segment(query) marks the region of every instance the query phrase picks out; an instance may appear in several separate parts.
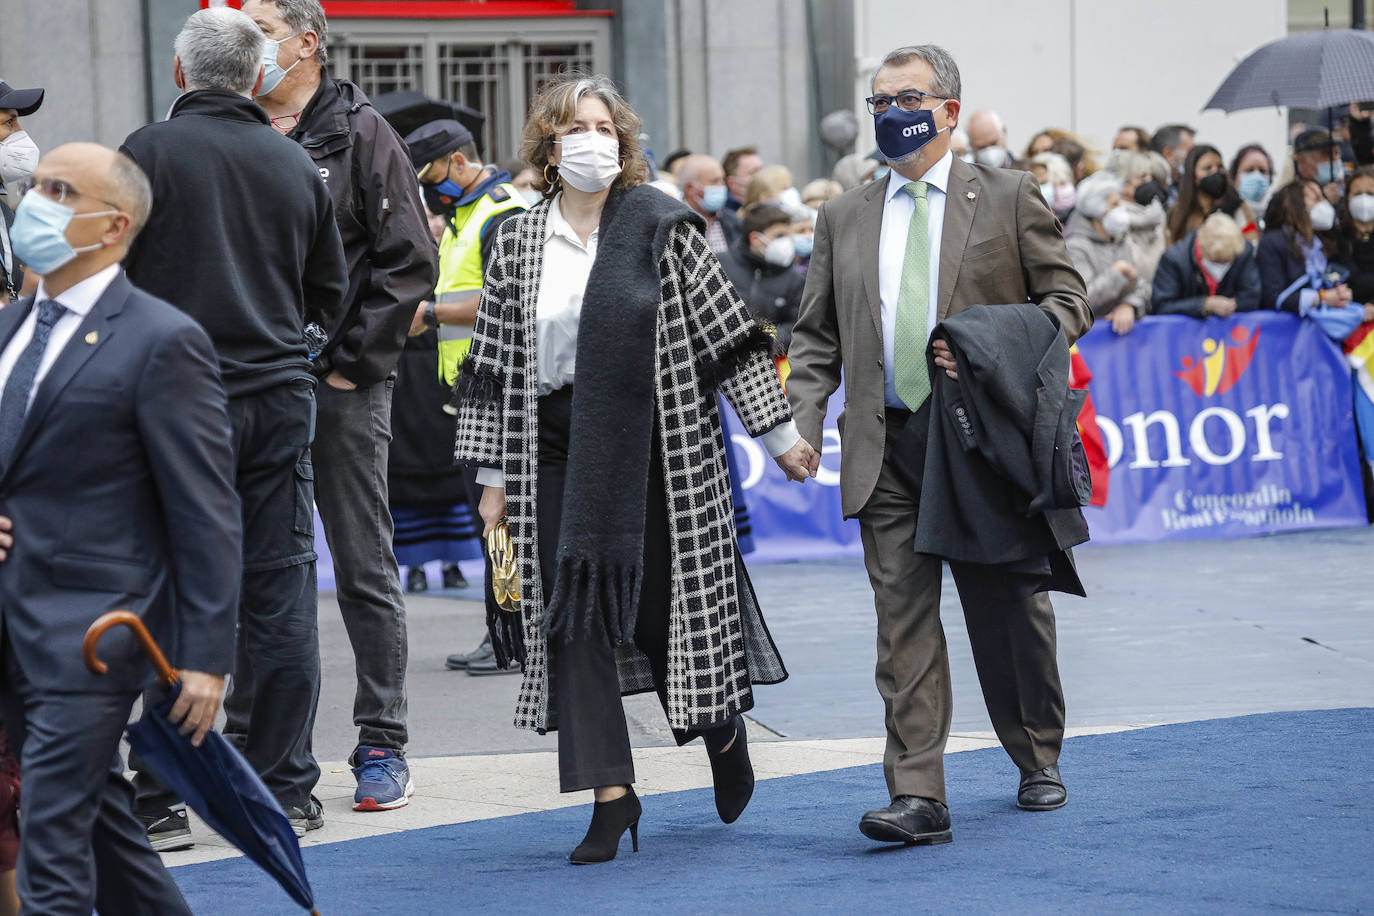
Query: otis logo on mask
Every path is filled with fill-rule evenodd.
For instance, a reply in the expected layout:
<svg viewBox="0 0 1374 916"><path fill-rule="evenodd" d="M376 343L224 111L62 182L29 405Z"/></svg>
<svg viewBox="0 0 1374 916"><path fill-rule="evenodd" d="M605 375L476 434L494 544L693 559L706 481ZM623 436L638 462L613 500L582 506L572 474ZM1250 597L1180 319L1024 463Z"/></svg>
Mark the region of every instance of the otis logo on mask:
<svg viewBox="0 0 1374 916"><path fill-rule="evenodd" d="M902 132L903 136L908 138L926 134L930 129L927 123L922 122L905 127Z"/></svg>

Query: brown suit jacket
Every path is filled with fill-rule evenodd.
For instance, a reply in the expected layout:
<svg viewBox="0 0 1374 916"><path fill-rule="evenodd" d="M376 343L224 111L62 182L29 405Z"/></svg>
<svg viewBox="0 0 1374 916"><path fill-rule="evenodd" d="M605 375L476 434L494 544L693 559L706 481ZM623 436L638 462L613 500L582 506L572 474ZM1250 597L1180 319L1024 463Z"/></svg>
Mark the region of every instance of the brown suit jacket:
<svg viewBox="0 0 1374 916"><path fill-rule="evenodd" d="M886 179L847 192L821 206L800 312L789 352L788 396L801 435L818 448L828 399L844 379L846 408L838 420L842 440L841 489L844 516L855 517L871 496L882 466L885 438L885 399L878 259ZM1063 327L1071 344L1093 324L1083 281L1073 265L1059 227L1030 173L968 164L957 158L952 160L942 233L937 321L977 304L1037 303Z"/></svg>

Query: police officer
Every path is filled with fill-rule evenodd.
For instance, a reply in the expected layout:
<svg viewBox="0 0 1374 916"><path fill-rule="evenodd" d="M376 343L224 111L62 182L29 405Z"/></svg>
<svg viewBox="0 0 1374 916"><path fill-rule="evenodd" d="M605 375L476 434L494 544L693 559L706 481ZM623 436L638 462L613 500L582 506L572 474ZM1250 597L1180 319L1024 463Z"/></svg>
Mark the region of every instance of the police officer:
<svg viewBox="0 0 1374 916"><path fill-rule="evenodd" d="M480 163L472 132L455 120L437 120L422 126L405 138L429 210L449 221L439 244L439 276L433 301L420 304L411 331L417 334L427 327L437 328L439 339L439 370L447 386L456 381L458 367L469 347L488 260L499 224L528 208L524 197L511 183L511 174Z"/></svg>
<svg viewBox="0 0 1374 916"><path fill-rule="evenodd" d="M432 327L438 331L438 366L444 385L451 386L456 380L459 365L469 349L486 269L499 224L525 211L528 205L520 192L511 183L510 173L481 164L471 131L455 120L434 120L405 137L428 210L448 221L439 244L439 277L433 301L420 304L410 334L417 335ZM518 672L518 665L503 669L498 667L488 637L475 651L448 656L446 667L476 675ZM474 514L480 492L471 475L465 471L465 482ZM486 601L493 601L488 588Z"/></svg>

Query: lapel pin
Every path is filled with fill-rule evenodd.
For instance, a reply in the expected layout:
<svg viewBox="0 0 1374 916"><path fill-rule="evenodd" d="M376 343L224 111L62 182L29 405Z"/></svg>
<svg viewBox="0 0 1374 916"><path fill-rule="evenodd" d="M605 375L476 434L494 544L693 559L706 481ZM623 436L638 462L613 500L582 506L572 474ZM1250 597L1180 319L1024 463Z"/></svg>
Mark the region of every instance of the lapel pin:
<svg viewBox="0 0 1374 916"><path fill-rule="evenodd" d="M974 192L970 191L967 194L967 198L972 201L976 196Z"/></svg>
<svg viewBox="0 0 1374 916"><path fill-rule="evenodd" d="M84 339L86 344L91 345L96 344L99 338L98 332L93 330L86 334Z"/></svg>

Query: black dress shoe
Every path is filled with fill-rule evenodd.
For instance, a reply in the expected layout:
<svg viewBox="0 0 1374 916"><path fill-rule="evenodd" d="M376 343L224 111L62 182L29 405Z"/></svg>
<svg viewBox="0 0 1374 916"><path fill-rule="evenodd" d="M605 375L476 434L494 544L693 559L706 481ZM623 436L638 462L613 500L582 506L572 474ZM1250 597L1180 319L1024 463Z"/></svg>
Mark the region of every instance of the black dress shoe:
<svg viewBox="0 0 1374 916"><path fill-rule="evenodd" d="M746 727L742 717L736 715L728 725L718 730L724 734L723 740L717 740L714 733L705 737L712 772L716 806L722 822L730 825L742 814L751 799L755 784L755 778L748 752ZM717 751L714 746L727 749Z"/></svg>
<svg viewBox="0 0 1374 916"><path fill-rule="evenodd" d="M1048 811L1063 807L1067 802L1067 794L1056 763L1042 769L1022 774L1018 794L1017 807L1029 811Z"/></svg>
<svg viewBox="0 0 1374 916"><path fill-rule="evenodd" d="M442 565L442 575L443 587L446 589L460 589L467 588L469 584L459 566L456 562L447 562Z"/></svg>
<svg viewBox="0 0 1374 916"><path fill-rule="evenodd" d="M631 835L634 852L638 852L638 824L642 811L642 806L632 787L628 787L626 794L611 802L595 802L592 821L582 843L569 855L569 861L576 865L596 864L613 860L616 856L620 840L627 829Z"/></svg>
<svg viewBox="0 0 1374 916"><path fill-rule="evenodd" d="M861 819L859 829L868 838L882 842L900 842L912 845L938 845L952 842L949 810L945 804L925 797L903 795L898 797L887 807L867 812Z"/></svg>
<svg viewBox="0 0 1374 916"><path fill-rule="evenodd" d="M448 656L445 663L445 667L450 670L460 670L468 668L470 664L487 659L494 659L494 650L488 633L479 646L470 652L453 654Z"/></svg>
<svg viewBox="0 0 1374 916"><path fill-rule="evenodd" d="M407 571L406 590L409 593L427 592L428 586L425 570L422 566L413 566Z"/></svg>

